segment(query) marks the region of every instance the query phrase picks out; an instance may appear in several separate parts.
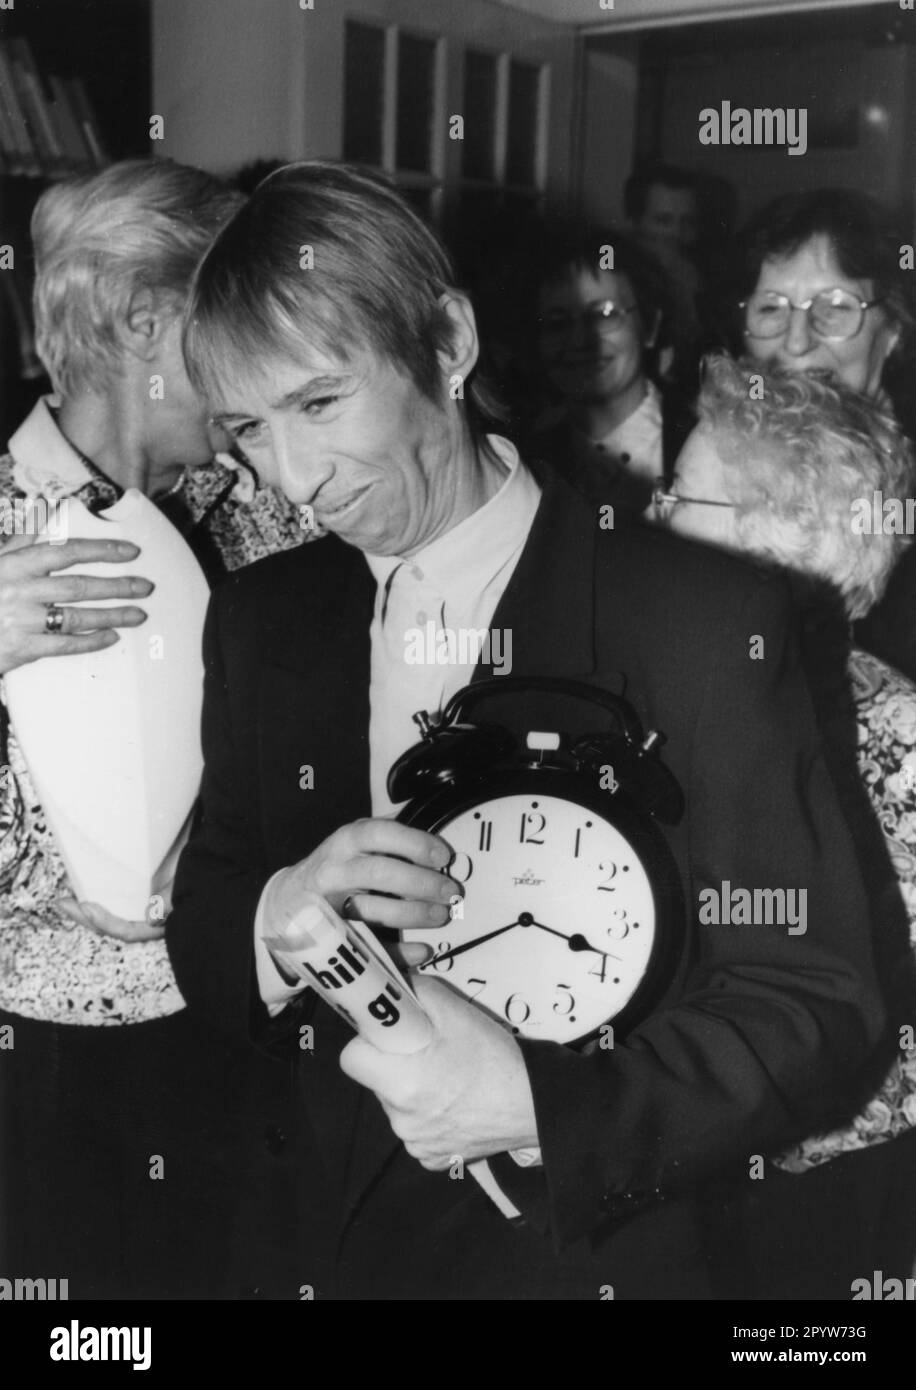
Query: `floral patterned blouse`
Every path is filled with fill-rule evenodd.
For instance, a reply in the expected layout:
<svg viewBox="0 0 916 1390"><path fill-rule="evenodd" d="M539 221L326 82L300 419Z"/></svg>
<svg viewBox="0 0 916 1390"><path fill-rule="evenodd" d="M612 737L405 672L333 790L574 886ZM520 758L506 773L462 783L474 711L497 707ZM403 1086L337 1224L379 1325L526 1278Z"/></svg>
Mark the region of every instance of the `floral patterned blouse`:
<svg viewBox="0 0 916 1390"><path fill-rule="evenodd" d="M57 905L61 898L74 896L57 846L49 828L6 712L0 681L0 1009L48 1022L90 1025L121 1025L167 1016L185 1006L169 965L164 939L131 944L99 935L63 917ZM188 471L179 492L169 499L170 514L196 549L199 540L209 553L209 567L229 571L310 538L297 509L272 489L255 490L254 483L227 458L208 467ZM120 492L95 469L78 494L85 505L110 505ZM23 494L14 481L14 461L10 454L0 457L0 508Z"/></svg>
<svg viewBox="0 0 916 1390"><path fill-rule="evenodd" d="M885 836L908 915L911 944L916 951L916 685L886 663L859 649L852 649L848 667L858 723L858 764L874 811ZM893 1139L916 1124L916 1048L901 1050L877 1093L850 1123L829 1133L808 1138L773 1160L777 1166L798 1174L848 1152Z"/></svg>

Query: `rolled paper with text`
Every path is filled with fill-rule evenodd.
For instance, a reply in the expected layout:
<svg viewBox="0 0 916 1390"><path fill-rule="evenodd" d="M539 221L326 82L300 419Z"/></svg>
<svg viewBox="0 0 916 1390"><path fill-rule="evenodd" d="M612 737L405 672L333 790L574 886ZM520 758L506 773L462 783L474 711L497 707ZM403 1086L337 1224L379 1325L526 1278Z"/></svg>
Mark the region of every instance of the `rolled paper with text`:
<svg viewBox="0 0 916 1390"><path fill-rule="evenodd" d="M432 1025L409 985L391 963L368 928L342 919L322 896L304 891L299 897L297 909L279 927L275 935L263 938L281 974L290 981L309 985L369 1043L386 1053L409 1054L425 1048L432 1035Z"/></svg>
<svg viewBox="0 0 916 1390"><path fill-rule="evenodd" d="M100 651L40 659L5 674L4 689L12 726L65 865L74 894L128 920L146 919L153 898L169 893L176 860L185 838L203 770L199 730L203 679L201 638L209 591L203 573L187 542L152 502L136 489L128 489L112 507L96 516L74 498L65 499L69 537L129 541L140 547L140 556L124 563L75 566L65 572L109 578L139 574L156 584L152 595L139 601L149 617L140 628L119 628L120 642ZM92 600L92 606L121 606L129 600Z"/></svg>
<svg viewBox="0 0 916 1390"><path fill-rule="evenodd" d="M263 938L279 971L291 983L308 984L365 1039L382 1052L406 1055L422 1050L432 1038L433 1026L408 983L401 976L364 923L355 924L340 917L322 896L302 891L294 910L285 912L277 899L267 908L279 923L274 935ZM506 1218L520 1217L520 1212L500 1188L485 1159L469 1163L467 1169Z"/></svg>

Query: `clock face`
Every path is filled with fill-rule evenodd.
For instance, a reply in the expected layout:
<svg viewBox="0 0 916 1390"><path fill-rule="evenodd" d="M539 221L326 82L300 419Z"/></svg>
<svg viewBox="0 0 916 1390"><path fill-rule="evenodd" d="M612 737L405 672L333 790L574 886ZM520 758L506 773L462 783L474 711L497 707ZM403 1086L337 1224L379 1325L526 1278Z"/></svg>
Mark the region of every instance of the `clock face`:
<svg viewBox="0 0 916 1390"><path fill-rule="evenodd" d="M567 1043L588 1035L621 1012L645 977L652 953L656 926L655 898L644 866L630 841L609 821L591 809L563 797L540 794L515 794L483 799L457 813L436 819L434 829L456 852L447 872L464 886L465 898L454 910L451 922L437 931L416 928L402 933L405 940L429 942L437 954L421 968L424 973L444 980L522 1036Z"/></svg>

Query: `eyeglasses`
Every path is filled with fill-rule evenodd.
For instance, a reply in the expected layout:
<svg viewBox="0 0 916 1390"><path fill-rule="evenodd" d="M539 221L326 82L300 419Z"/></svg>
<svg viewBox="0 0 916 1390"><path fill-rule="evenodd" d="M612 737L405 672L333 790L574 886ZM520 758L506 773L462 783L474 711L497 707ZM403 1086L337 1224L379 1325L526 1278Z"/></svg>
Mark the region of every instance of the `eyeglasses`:
<svg viewBox="0 0 916 1390"><path fill-rule="evenodd" d="M880 303L880 298L869 301L861 300L847 290L838 287L823 290L802 303L795 304L786 295L774 292L761 292L738 304L745 314L745 331L748 336L766 338L781 336L789 328L792 311L801 310L806 313L809 325L817 336L828 341L838 342L854 338L861 329L866 311Z"/></svg>
<svg viewBox="0 0 916 1390"><path fill-rule="evenodd" d="M627 318L638 311L638 305L625 306L617 305L613 300L605 300L588 305L580 314L572 315L559 312L550 312L538 319L541 333L562 336L568 335L577 323L581 322L601 333L612 334L622 329Z"/></svg>
<svg viewBox="0 0 916 1390"><path fill-rule="evenodd" d="M719 500L697 498L677 493L659 484L654 489L652 493L652 506L659 510L666 506L672 508L678 504L685 503L726 508L734 508L736 504L732 502Z"/></svg>

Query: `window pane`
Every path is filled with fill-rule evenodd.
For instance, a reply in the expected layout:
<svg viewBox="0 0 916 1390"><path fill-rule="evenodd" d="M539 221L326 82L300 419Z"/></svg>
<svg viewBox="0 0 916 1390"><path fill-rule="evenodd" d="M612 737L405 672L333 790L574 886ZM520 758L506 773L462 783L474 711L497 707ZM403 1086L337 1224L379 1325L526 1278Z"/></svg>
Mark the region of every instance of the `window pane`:
<svg viewBox="0 0 916 1390"><path fill-rule="evenodd" d="M536 183L536 165L539 67L512 60L510 64L509 99L506 171L506 182L531 187Z"/></svg>
<svg viewBox="0 0 916 1390"><path fill-rule="evenodd" d="M382 141L384 86L384 30L347 20L345 35L345 98L344 121L344 159L378 165L382 164Z"/></svg>
<svg viewBox="0 0 916 1390"><path fill-rule="evenodd" d="M432 166L432 144L435 64L435 41L401 33L399 40L397 113L397 147L396 164L399 169L429 173Z"/></svg>
<svg viewBox="0 0 916 1390"><path fill-rule="evenodd" d="M533 220L538 214L540 199L538 193L527 193L507 191L504 198L503 207L506 219L508 225L522 225Z"/></svg>
<svg viewBox="0 0 916 1390"><path fill-rule="evenodd" d="M404 199L411 204L415 211L419 213L427 222L432 222L432 190L427 188L411 188L401 186L399 191Z"/></svg>
<svg viewBox="0 0 916 1390"><path fill-rule="evenodd" d="M462 233L480 239L480 228L485 227L498 216L503 198L502 190L497 188L484 189L466 188L461 190L458 211L458 222Z"/></svg>
<svg viewBox="0 0 916 1390"><path fill-rule="evenodd" d="M497 76L497 61L495 56L468 49L465 56L464 101L463 105L464 127L463 158L463 173L465 177L492 180L495 176L495 135Z"/></svg>

